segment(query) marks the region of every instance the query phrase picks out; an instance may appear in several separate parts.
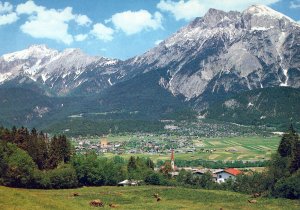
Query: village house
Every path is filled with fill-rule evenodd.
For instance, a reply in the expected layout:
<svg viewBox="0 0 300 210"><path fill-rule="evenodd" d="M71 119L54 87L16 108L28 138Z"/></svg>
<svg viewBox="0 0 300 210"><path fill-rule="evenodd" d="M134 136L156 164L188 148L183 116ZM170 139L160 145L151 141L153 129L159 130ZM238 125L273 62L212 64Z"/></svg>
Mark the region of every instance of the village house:
<svg viewBox="0 0 300 210"><path fill-rule="evenodd" d="M240 170L233 168L226 168L228 169L221 170L214 173L214 174L218 175L217 176L215 181L218 183L222 183L229 179L233 179L233 181L236 177L238 175L242 173Z"/></svg>

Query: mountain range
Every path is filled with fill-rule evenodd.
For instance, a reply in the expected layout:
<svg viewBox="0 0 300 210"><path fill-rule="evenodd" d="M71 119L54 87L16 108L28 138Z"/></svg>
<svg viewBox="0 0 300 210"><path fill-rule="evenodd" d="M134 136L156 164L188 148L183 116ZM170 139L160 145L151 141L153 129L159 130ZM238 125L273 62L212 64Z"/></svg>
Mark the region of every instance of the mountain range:
<svg viewBox="0 0 300 210"><path fill-rule="evenodd" d="M78 49L67 49L61 52L51 49L43 45L34 45L24 50L0 56L0 94L1 113L0 123L7 125L21 125L38 126L45 122L52 124L57 120L68 121L78 118L85 120L116 120L125 119L140 120L185 119L194 115L221 120L248 124L287 123L293 116L297 124L300 110L299 100L300 76L300 25L288 17L266 6L254 5L242 12L225 12L211 8L205 16L197 18L154 48L141 55L124 61L120 60L86 55ZM248 108L258 110L254 115ZM294 100L286 100L286 96L291 96ZM268 112L268 108L274 109L272 113ZM242 98L244 103L238 100ZM277 101L272 97L276 96Z"/></svg>

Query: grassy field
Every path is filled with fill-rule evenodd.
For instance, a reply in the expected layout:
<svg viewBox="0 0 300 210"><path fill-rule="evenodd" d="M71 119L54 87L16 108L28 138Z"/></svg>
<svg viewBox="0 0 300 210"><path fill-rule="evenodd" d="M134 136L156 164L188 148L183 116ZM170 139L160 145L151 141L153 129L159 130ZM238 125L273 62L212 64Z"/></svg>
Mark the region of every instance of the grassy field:
<svg viewBox="0 0 300 210"><path fill-rule="evenodd" d="M272 153L274 153L277 149L281 138L276 136L272 137L262 137L256 136L254 137L245 137L223 138L213 138L196 140L195 144L201 145L202 144L205 149L215 149L216 151L211 154L202 154L202 159L215 160L262 160L269 159Z"/></svg>
<svg viewBox="0 0 300 210"><path fill-rule="evenodd" d="M276 151L280 141L280 137L275 136L271 137L264 137L257 136L253 137L244 137L222 138L193 138L194 146L195 144L196 151L192 153L175 153L176 159L193 160L193 159L216 160L225 160L229 161L234 160L256 160L254 161L262 160L266 160L270 158L272 153ZM127 159L131 156L149 157L156 162L158 159L163 160L168 160L170 156L169 152L164 154L126 154L120 155L126 159ZM117 139L122 142L123 138L121 137L108 137L108 141L114 141ZM107 153L103 156L108 157L112 157L114 154ZM124 136L124 141L127 141L131 138L128 136ZM207 150L216 150L211 153L205 152Z"/></svg>
<svg viewBox="0 0 300 210"><path fill-rule="evenodd" d="M84 187L79 189L57 190L39 190L17 189L4 187L0 187L0 210L30 210L43 209L56 210L99 209L89 205L90 200L99 199L103 201L105 205L104 209L109 209L108 204L112 203L117 206L117 209L192 209L201 209L218 210L221 208L224 210L228 209L233 210L259 210L257 209L272 210L287 210L300 209L300 201L296 201L284 199L257 198L257 203L251 204L247 200L251 198L247 195L223 191L217 191L199 190L183 188L163 187L144 186L140 187ZM159 203L152 195L157 192L162 199ZM78 192L80 196L76 197L71 196L74 192Z"/></svg>

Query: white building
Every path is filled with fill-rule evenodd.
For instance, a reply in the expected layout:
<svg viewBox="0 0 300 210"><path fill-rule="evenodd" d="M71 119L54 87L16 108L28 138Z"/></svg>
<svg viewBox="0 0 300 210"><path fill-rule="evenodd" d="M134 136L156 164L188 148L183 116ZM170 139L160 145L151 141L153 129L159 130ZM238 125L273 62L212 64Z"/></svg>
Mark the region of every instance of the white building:
<svg viewBox="0 0 300 210"><path fill-rule="evenodd" d="M220 183L224 182L229 179L230 179L230 178L234 180L235 179L237 175L241 174L241 171L237 169L232 168L228 168L228 169L218 171L214 173L216 176L216 182Z"/></svg>

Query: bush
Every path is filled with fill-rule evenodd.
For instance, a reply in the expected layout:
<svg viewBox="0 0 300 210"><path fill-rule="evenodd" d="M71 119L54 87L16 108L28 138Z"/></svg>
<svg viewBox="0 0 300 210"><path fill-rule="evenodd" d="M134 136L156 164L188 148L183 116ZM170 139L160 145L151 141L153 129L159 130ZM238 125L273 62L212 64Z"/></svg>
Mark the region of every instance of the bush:
<svg viewBox="0 0 300 210"><path fill-rule="evenodd" d="M59 189L68 188L73 188L78 187L78 182L76 172L74 168L70 165L69 164L65 164L63 165L58 167L58 168L51 170L47 172L49 176L50 184L51 188Z"/></svg>
<svg viewBox="0 0 300 210"><path fill-rule="evenodd" d="M49 176L49 172L48 171L44 171L36 170L34 172L34 183L33 187L36 188L47 189L51 188L51 185Z"/></svg>
<svg viewBox="0 0 300 210"><path fill-rule="evenodd" d="M152 173L147 175L144 180L146 184L153 185L160 185L161 183L161 178L159 174L154 172Z"/></svg>
<svg viewBox="0 0 300 210"><path fill-rule="evenodd" d="M291 199L300 199L300 171L299 169L296 173L291 176L287 178L283 178L278 181L275 185L275 193L274 191L275 196L288 198Z"/></svg>
<svg viewBox="0 0 300 210"><path fill-rule="evenodd" d="M105 180L103 172L103 168L106 163L106 159L101 158L101 159L97 158L97 156L94 152L86 155L77 155L73 157L71 162L76 171L78 180L80 184L90 186L100 186L105 184Z"/></svg>
<svg viewBox="0 0 300 210"><path fill-rule="evenodd" d="M3 160L3 166L1 167L5 168L5 170L1 169L3 170L1 174L2 178L2 181L4 185L15 187L27 187L32 185L34 178L34 171L37 167L32 159L28 154L28 153L19 148L15 145L10 143L7 143L2 151Z"/></svg>

